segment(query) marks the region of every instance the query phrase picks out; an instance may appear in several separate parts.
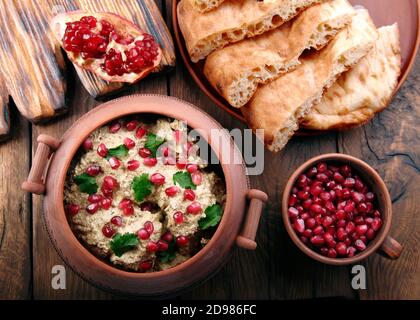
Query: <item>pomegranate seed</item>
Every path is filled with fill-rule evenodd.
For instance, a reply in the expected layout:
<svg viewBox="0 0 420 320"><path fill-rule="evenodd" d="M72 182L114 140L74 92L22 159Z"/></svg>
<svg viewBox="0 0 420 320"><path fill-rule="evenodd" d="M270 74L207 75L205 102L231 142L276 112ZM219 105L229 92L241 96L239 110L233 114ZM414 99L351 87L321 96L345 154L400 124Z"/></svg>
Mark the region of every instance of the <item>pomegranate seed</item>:
<svg viewBox="0 0 420 320"><path fill-rule="evenodd" d="M97 176L101 171L102 171L100 166L96 165L90 165L88 168L87 166L86 173L89 175L93 177Z"/></svg>
<svg viewBox="0 0 420 320"><path fill-rule="evenodd" d="M348 234L347 233L343 227L341 227L337 229L336 235L338 240L343 241L346 239Z"/></svg>
<svg viewBox="0 0 420 320"><path fill-rule="evenodd" d="M125 137L123 141L124 145L128 148L126 149L131 149L135 147L136 143L131 139L127 137L126 138Z"/></svg>
<svg viewBox="0 0 420 320"><path fill-rule="evenodd" d="M348 222L345 228L345 230L348 234L352 233L355 229L355 227L356 227L354 223L350 221L351 222Z"/></svg>
<svg viewBox="0 0 420 320"><path fill-rule="evenodd" d="M201 204L197 202L194 202L189 205L188 205L186 209L187 213L192 214L198 214L202 212L202 208Z"/></svg>
<svg viewBox="0 0 420 320"><path fill-rule="evenodd" d="M352 213L354 211L355 207L353 202L347 202L347 203L344 207L344 211L347 213Z"/></svg>
<svg viewBox="0 0 420 320"><path fill-rule="evenodd" d="M159 245L155 242L149 241L151 242L148 242L146 246L146 250L150 253L156 253L154 252L158 251Z"/></svg>
<svg viewBox="0 0 420 320"><path fill-rule="evenodd" d="M180 211L176 211L178 212L175 212L173 216L174 220L177 223L175 224L180 224L184 222L184 216L182 212Z"/></svg>
<svg viewBox="0 0 420 320"><path fill-rule="evenodd" d="M365 233L367 239L369 240L373 240L375 238L376 232L371 228L369 228L366 233L366 235Z"/></svg>
<svg viewBox="0 0 420 320"><path fill-rule="evenodd" d="M368 207L366 203L359 203L357 206L357 210L360 214L364 214L368 213Z"/></svg>
<svg viewBox="0 0 420 320"><path fill-rule="evenodd" d="M299 216L299 212L296 208L292 207L289 207L288 212L289 217L292 218L297 218Z"/></svg>
<svg viewBox="0 0 420 320"><path fill-rule="evenodd" d="M344 240L344 243L347 245L345 246L350 246L352 244L352 240L348 237Z"/></svg>
<svg viewBox="0 0 420 320"><path fill-rule="evenodd" d="M313 229L313 233L316 235L321 235L324 231L323 227L319 225Z"/></svg>
<svg viewBox="0 0 420 320"><path fill-rule="evenodd" d="M357 192L352 192L351 194L352 198L355 203L359 203L365 200L365 196L361 193Z"/></svg>
<svg viewBox="0 0 420 320"><path fill-rule="evenodd" d="M194 164L188 164L186 165L186 169L189 173L193 173L197 171L198 169L198 165Z"/></svg>
<svg viewBox="0 0 420 320"><path fill-rule="evenodd" d="M366 217L364 220L365 223L370 226L372 224L373 220L374 219L370 217Z"/></svg>
<svg viewBox="0 0 420 320"><path fill-rule="evenodd" d="M149 179L150 181L151 182L156 185L163 185L165 182L165 176L159 173L155 173L151 175Z"/></svg>
<svg viewBox="0 0 420 320"><path fill-rule="evenodd" d="M379 211L377 210L376 209L373 213L373 217L381 218L381 215Z"/></svg>
<svg viewBox="0 0 420 320"><path fill-rule="evenodd" d="M312 185L310 191L310 193L314 196L318 196L323 190L322 186L321 186L317 184L316 185Z"/></svg>
<svg viewBox="0 0 420 320"><path fill-rule="evenodd" d="M292 207L296 205L298 201L297 196L294 194L292 194L289 198L288 204L290 208L291 207Z"/></svg>
<svg viewBox="0 0 420 320"><path fill-rule="evenodd" d="M362 241L363 241L364 244L367 244L367 239L365 235L362 235L358 238Z"/></svg>
<svg viewBox="0 0 420 320"><path fill-rule="evenodd" d="M166 196L167 195L169 197L174 197L179 191L180 190L179 187L175 186L172 186L165 189Z"/></svg>
<svg viewBox="0 0 420 320"><path fill-rule="evenodd" d="M157 244L158 244L158 251L164 251L168 250L169 247L167 242L163 241L164 240L159 240Z"/></svg>
<svg viewBox="0 0 420 320"><path fill-rule="evenodd" d="M140 164L140 162L136 160L129 160L126 165L126 166L129 171L134 171L139 168Z"/></svg>
<svg viewBox="0 0 420 320"><path fill-rule="evenodd" d="M337 227L341 227L343 228L345 227L347 223L346 220L342 219L338 220L336 223Z"/></svg>
<svg viewBox="0 0 420 320"><path fill-rule="evenodd" d="M309 184L310 180L306 175L303 174L299 176L296 182L297 186L301 187L301 188L305 187Z"/></svg>
<svg viewBox="0 0 420 320"><path fill-rule="evenodd" d="M108 153L108 150L106 146L104 145L106 144L100 143L98 147L97 152L100 157L106 157Z"/></svg>
<svg viewBox="0 0 420 320"><path fill-rule="evenodd" d="M334 181L330 181L326 183L326 185L327 189L332 190L337 186L336 182ZM331 196L331 193L330 194Z"/></svg>
<svg viewBox="0 0 420 320"><path fill-rule="evenodd" d="M307 229L303 232L303 236L307 238L309 238L313 236L313 231L311 229Z"/></svg>
<svg viewBox="0 0 420 320"><path fill-rule="evenodd" d="M349 189L345 188L343 189L342 190L342 198L345 199L349 199L351 196L351 191Z"/></svg>
<svg viewBox="0 0 420 320"><path fill-rule="evenodd" d="M326 216L326 218L325 216L322 223L324 227L329 227L331 224L332 226L333 220L330 216Z"/></svg>
<svg viewBox="0 0 420 320"><path fill-rule="evenodd" d="M88 196L88 202L93 203L98 203L102 201L103 199L102 195L97 194L93 194Z"/></svg>
<svg viewBox="0 0 420 320"><path fill-rule="evenodd" d="M185 246L189 243L189 239L187 237L183 236L179 236L176 238L176 242L179 247L181 247Z"/></svg>
<svg viewBox="0 0 420 320"><path fill-rule="evenodd" d="M331 212L334 212L336 208L335 207L332 201L328 201L324 203L326 204L324 205L327 210Z"/></svg>
<svg viewBox="0 0 420 320"><path fill-rule="evenodd" d="M319 173L316 175L316 179L321 182L324 183L328 182L329 180L328 176L324 173Z"/></svg>
<svg viewBox="0 0 420 320"><path fill-rule="evenodd" d="M124 215L128 216L133 214L134 213L134 209L132 203L133 202L129 199L123 199L119 204L119 208L123 211Z"/></svg>
<svg viewBox="0 0 420 320"><path fill-rule="evenodd" d="M117 169L120 167L121 163L116 157L110 157L108 160L109 163L112 169L116 170Z"/></svg>
<svg viewBox="0 0 420 320"><path fill-rule="evenodd" d="M145 158L146 158L150 157L152 153L151 150L150 150L147 148L141 148L140 147L139 152L140 157Z"/></svg>
<svg viewBox="0 0 420 320"><path fill-rule="evenodd" d="M302 207L306 210L310 209L310 208L312 204L312 199L307 199L308 200L304 200L302 203Z"/></svg>
<svg viewBox="0 0 420 320"><path fill-rule="evenodd" d="M343 210L337 210L335 214L336 218L340 220L343 219L345 219L346 215L345 211Z"/></svg>
<svg viewBox="0 0 420 320"><path fill-rule="evenodd" d="M323 201L327 201L331 200L331 196L329 192L322 192L319 196Z"/></svg>
<svg viewBox="0 0 420 320"><path fill-rule="evenodd" d="M356 225L360 225L365 223L364 218L362 216L358 216L353 219L355 220L353 220Z"/></svg>
<svg viewBox="0 0 420 320"><path fill-rule="evenodd" d="M186 163L185 162L181 162L179 160L176 164L176 167L181 170L185 168L186 167Z"/></svg>
<svg viewBox="0 0 420 320"><path fill-rule="evenodd" d="M294 224L294 226L293 224L295 230L299 233L303 233L305 230L305 224L303 219L297 219Z"/></svg>
<svg viewBox="0 0 420 320"><path fill-rule="evenodd" d="M351 246L350 245L347 249L347 256L349 257L353 257L355 254L357 250L357 249Z"/></svg>
<svg viewBox="0 0 420 320"><path fill-rule="evenodd" d="M138 230L137 235L140 240L146 240L150 238L150 234L149 233L146 229L142 228L143 229Z"/></svg>
<svg viewBox="0 0 420 320"><path fill-rule="evenodd" d="M194 185L200 185L202 183L202 179L203 179L202 173L197 171L197 172L192 173L191 176L192 181Z"/></svg>
<svg viewBox="0 0 420 320"><path fill-rule="evenodd" d="M83 147L85 151L89 151L93 149L93 142L91 138L89 136L83 143Z"/></svg>
<svg viewBox="0 0 420 320"><path fill-rule="evenodd" d="M371 228L376 232L377 231L381 228L382 224L382 220L381 219L376 217L377 218L374 218L371 224Z"/></svg>
<svg viewBox="0 0 420 320"><path fill-rule="evenodd" d="M327 164L323 162L319 163L317 165L317 171L320 173L326 172L327 170Z"/></svg>
<svg viewBox="0 0 420 320"><path fill-rule="evenodd" d="M121 124L118 122L116 122L112 124L109 127L109 131L110 133L114 133L118 132L121 128Z"/></svg>
<svg viewBox="0 0 420 320"><path fill-rule="evenodd" d="M153 264L152 265L152 261L143 261L141 262L140 262L139 266L142 271L147 271L151 269Z"/></svg>
<svg viewBox="0 0 420 320"><path fill-rule="evenodd" d="M321 206L317 204L313 204L310 209L310 211L314 213L315 214L321 214L322 212L322 208Z"/></svg>
<svg viewBox="0 0 420 320"><path fill-rule="evenodd" d="M107 224L104 225L102 229L102 232L105 237L110 238L114 235L116 231L115 231L111 225L107 223Z"/></svg>
<svg viewBox="0 0 420 320"><path fill-rule="evenodd" d="M306 220L309 218L310 218L310 217L309 213L305 212L306 213L301 214L301 219Z"/></svg>
<svg viewBox="0 0 420 320"><path fill-rule="evenodd" d="M80 206L75 204L70 204L65 208L68 210L66 210L70 215L75 216L80 210Z"/></svg>
<svg viewBox="0 0 420 320"><path fill-rule="evenodd" d="M350 189L354 187L355 183L355 179L353 178L347 177L349 178L346 178L343 184L343 185L345 188L349 188Z"/></svg>
<svg viewBox="0 0 420 320"><path fill-rule="evenodd" d="M115 216L111 218L111 223L116 226L122 226L123 220L122 222L122 217L118 216Z"/></svg>
<svg viewBox="0 0 420 320"><path fill-rule="evenodd" d="M311 236L310 241L311 243L316 246L320 246L321 245L325 243L323 242L325 242L323 237L319 235L316 235L312 237Z"/></svg>
<svg viewBox="0 0 420 320"><path fill-rule="evenodd" d="M300 206L296 206L297 211L298 209L299 214L303 214L305 212L302 206L298 205Z"/></svg>
<svg viewBox="0 0 420 320"><path fill-rule="evenodd" d="M334 248L330 248L328 251L328 257L331 258L335 258L337 257L337 253L335 249Z"/></svg>
<svg viewBox="0 0 420 320"><path fill-rule="evenodd" d="M366 200L370 202L371 202L373 201L375 197L374 193L370 192L367 192L365 195Z"/></svg>
<svg viewBox="0 0 420 320"><path fill-rule="evenodd" d="M144 165L149 166L147 167L152 167L156 165L157 163L157 159L155 158L145 158L143 161Z"/></svg>
<svg viewBox="0 0 420 320"><path fill-rule="evenodd" d="M359 239L355 241L354 244L355 248L359 250L360 251L362 251L366 249L366 245L365 244L362 240Z"/></svg>
<svg viewBox="0 0 420 320"><path fill-rule="evenodd" d="M173 236L171 232L169 231L165 232L161 237L161 239L168 243L172 242L173 240Z"/></svg>
<svg viewBox="0 0 420 320"><path fill-rule="evenodd" d="M357 191L361 192L364 188L365 187L363 183L360 179L355 179L355 183L354 187Z"/></svg>
<svg viewBox="0 0 420 320"><path fill-rule="evenodd" d="M307 218L309 219L305 220L305 224L309 229L313 229L315 227L316 223L315 219L313 218Z"/></svg>
<svg viewBox="0 0 420 320"><path fill-rule="evenodd" d="M323 236L324 241L328 244L327 245L332 242L334 241L334 236L330 233L326 232L328 233L324 233Z"/></svg>
<svg viewBox="0 0 420 320"><path fill-rule="evenodd" d="M89 204L86 208L86 210L89 214L93 214L95 213L99 210L100 206L100 204L98 203L93 203Z"/></svg>
<svg viewBox="0 0 420 320"><path fill-rule="evenodd" d="M333 175L333 178L336 183L342 184L345 180L345 179L339 172L335 172Z"/></svg>
<svg viewBox="0 0 420 320"><path fill-rule="evenodd" d="M326 247L321 247L320 250L321 255L326 256L328 255L328 250L330 250Z"/></svg>
<svg viewBox="0 0 420 320"><path fill-rule="evenodd" d="M299 199L304 200L309 199L310 195L309 192L305 191L298 191L297 196Z"/></svg>
<svg viewBox="0 0 420 320"><path fill-rule="evenodd" d="M118 187L118 183L116 179L114 177L110 176L105 176L103 182L104 187L108 189L113 190L117 188Z"/></svg>
<svg viewBox="0 0 420 320"><path fill-rule="evenodd" d="M138 122L139 121L133 120L130 121L125 124L125 127L127 131L131 131L135 130L136 126L137 128Z"/></svg>
<svg viewBox="0 0 420 320"><path fill-rule="evenodd" d="M342 165L344 166L341 166L339 170L341 174L345 177L347 177L351 174L351 170L350 166L346 165Z"/></svg>
<svg viewBox="0 0 420 320"><path fill-rule="evenodd" d="M144 127L139 127L136 131L136 135L135 133L136 138L141 139L146 133L146 129L142 128Z"/></svg>
<svg viewBox="0 0 420 320"><path fill-rule="evenodd" d="M154 230L154 226L152 222L150 221L146 221L144 224L144 228L150 235L153 234Z"/></svg>

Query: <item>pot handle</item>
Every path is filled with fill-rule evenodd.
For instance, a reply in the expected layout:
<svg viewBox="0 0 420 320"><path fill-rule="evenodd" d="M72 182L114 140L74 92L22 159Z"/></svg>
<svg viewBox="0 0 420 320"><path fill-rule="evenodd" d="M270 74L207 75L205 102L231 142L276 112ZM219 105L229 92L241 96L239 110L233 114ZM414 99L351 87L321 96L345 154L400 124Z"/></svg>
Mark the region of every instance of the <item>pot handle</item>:
<svg viewBox="0 0 420 320"><path fill-rule="evenodd" d="M259 190L252 189L247 192L247 198L250 199L249 207L247 213L246 220L243 227L241 234L236 238L236 243L239 247L250 250L255 250L257 246L255 239L260 219L264 206L268 199L267 194Z"/></svg>
<svg viewBox="0 0 420 320"><path fill-rule="evenodd" d="M53 152L60 146L60 142L55 138L45 134L42 134L37 137L38 145L35 154L30 172L26 181L22 183L22 189L28 192L36 194L45 194L45 184L43 180L44 174L47 168L49 159Z"/></svg>
<svg viewBox="0 0 420 320"><path fill-rule="evenodd" d="M388 258L393 259L398 259L401 254L402 250L403 249L401 244L390 236L387 236L384 241L380 248L380 249L384 255Z"/></svg>

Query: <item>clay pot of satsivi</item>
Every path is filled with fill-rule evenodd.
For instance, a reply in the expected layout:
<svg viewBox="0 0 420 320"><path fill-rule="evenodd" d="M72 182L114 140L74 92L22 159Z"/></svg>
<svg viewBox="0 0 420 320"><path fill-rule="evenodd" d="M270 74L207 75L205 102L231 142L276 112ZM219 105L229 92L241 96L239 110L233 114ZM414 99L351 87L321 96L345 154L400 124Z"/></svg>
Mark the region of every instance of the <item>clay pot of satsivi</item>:
<svg viewBox="0 0 420 320"><path fill-rule="evenodd" d="M156 95L132 95L102 104L83 116L59 139L42 134L38 138L38 145L31 170L27 179L22 186L25 191L44 195L44 221L53 246L66 264L80 276L94 285L109 291L118 293L151 297L173 295L200 283L216 273L228 259L235 245L242 248L252 250L256 248L255 238L261 213L268 196L263 192L250 188L244 162L230 163L227 158L234 154L236 159L243 159L238 149L226 130L218 138L218 143L212 143L210 131L214 129L222 129L221 125L205 113L193 105L175 98ZM121 270L99 259L84 247L72 231L66 217L63 201L63 194L66 175L75 154L86 138L96 129L115 119L134 114L151 114L186 121L190 129L199 129L219 160L226 187L226 202L223 216L217 229L206 246L193 256L179 265L167 270L147 273L138 273Z"/></svg>
<svg viewBox="0 0 420 320"><path fill-rule="evenodd" d="M326 154L315 157L302 164L290 177L284 189L282 201L282 216L285 227L292 240L300 250L310 257L322 263L339 266L353 264L368 257L378 251L390 259L397 259L400 255L402 251L402 246L394 239L389 234L392 221L392 205L390 196L387 188L384 182L378 173L369 165L365 162L354 157L344 154L333 153L331 154ZM338 167L344 165L350 166L355 174L358 175L375 196L374 204L382 216L382 225L374 238L367 244L365 249L351 257L346 256L333 258L321 254L313 250L301 240L291 222L289 215L289 198L292 192L294 186L299 177L309 169L320 163L331 164Z"/></svg>

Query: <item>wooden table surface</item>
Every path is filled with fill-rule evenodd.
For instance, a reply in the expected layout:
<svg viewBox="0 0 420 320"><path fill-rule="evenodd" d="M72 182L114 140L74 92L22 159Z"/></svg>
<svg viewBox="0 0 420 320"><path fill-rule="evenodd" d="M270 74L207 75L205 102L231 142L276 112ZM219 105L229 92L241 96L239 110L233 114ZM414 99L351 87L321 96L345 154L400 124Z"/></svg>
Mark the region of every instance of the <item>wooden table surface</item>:
<svg viewBox="0 0 420 320"><path fill-rule="evenodd" d="M220 272L204 284L183 295L182 299L194 298L245 299L296 299L322 297L342 297L354 299L420 299L420 208L418 194L420 182L420 120L420 58L418 58L414 70L388 109L364 127L344 133L332 133L317 137L293 139L283 151L277 154L265 153L265 171L261 176L251 177L252 185L267 192L270 199L262 217L257 239L259 246L254 253L235 248L233 257ZM342 152L361 158L373 166L384 179L391 193L394 215L391 233L405 248L399 260L391 261L377 254L362 262L367 272L367 290L354 291L351 286L351 267L335 267L323 265L307 258L293 245L286 233L280 217L281 193L288 177L297 166L311 157L328 152ZM29 195L21 191L20 186L28 173L36 145L36 137L41 133L47 133L59 138L71 124L83 114L100 103L91 98L73 74L70 81L74 83L69 94L69 114L43 126L33 126L20 116L12 105L12 139L0 146L0 299L110 299L118 297L97 289L81 279L67 267L67 290L54 290L51 286L51 266L63 264L50 243L42 221L42 197ZM201 107L228 129L246 127L218 108L198 89L179 58L177 67L171 74L146 79L123 94L140 93L156 93L178 97ZM170 0L158 2L167 21L171 27Z"/></svg>

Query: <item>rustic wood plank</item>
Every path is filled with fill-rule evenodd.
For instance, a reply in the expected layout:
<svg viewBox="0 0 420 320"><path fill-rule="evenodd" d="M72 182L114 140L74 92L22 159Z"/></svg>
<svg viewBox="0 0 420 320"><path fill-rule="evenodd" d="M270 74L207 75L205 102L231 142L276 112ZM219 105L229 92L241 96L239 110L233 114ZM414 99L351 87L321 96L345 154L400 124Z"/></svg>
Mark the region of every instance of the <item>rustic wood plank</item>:
<svg viewBox="0 0 420 320"><path fill-rule="evenodd" d="M9 100L9 96L4 83L3 79L0 78L0 141L2 141L8 138L9 137L10 129L10 119Z"/></svg>
<svg viewBox="0 0 420 320"><path fill-rule="evenodd" d="M163 52L162 61L160 65L153 73L158 73L172 69L175 64L175 50L172 38L160 13L159 7L154 0L134 0L122 1L108 0L104 1L98 0L74 0L70 1L58 0L47 0L51 5L55 5L55 11L60 12L75 10L77 8L84 11L93 12L112 12L120 15L137 24L140 28L154 36L161 47ZM75 66L78 75L87 91L94 97L103 96L117 91L128 86L121 83L111 83L102 80L91 72L87 71Z"/></svg>
<svg viewBox="0 0 420 320"><path fill-rule="evenodd" d="M24 193L20 191L20 186L28 171L30 162L29 153L30 147L28 123L13 108L12 117L12 121L16 127L12 132L11 139L4 143L0 144L0 157L1 161L0 168L0 280L0 299L27 299L31 297L31 232L30 195Z"/></svg>
<svg viewBox="0 0 420 320"><path fill-rule="evenodd" d="M65 100L66 85L63 76L64 66L57 64L53 45L48 36L48 13L42 5L42 1L29 1L5 0L0 2L0 66L9 94L13 96L14 101L22 114L31 121L36 122L45 121L66 111Z"/></svg>
<svg viewBox="0 0 420 320"><path fill-rule="evenodd" d="M373 166L380 174L389 189L393 203L393 222L390 234L403 245L404 250L400 258L394 262L379 255L374 255L364 262L367 272L367 290L360 293L362 299L420 299L420 251L419 247L420 235L418 231L420 227L420 209L418 205L418 187L420 183L420 149L418 145L420 130L418 123L418 115L420 111L420 59L418 55L415 67L407 81L389 107L369 124L361 128L342 134L339 145L341 151L361 158Z"/></svg>

